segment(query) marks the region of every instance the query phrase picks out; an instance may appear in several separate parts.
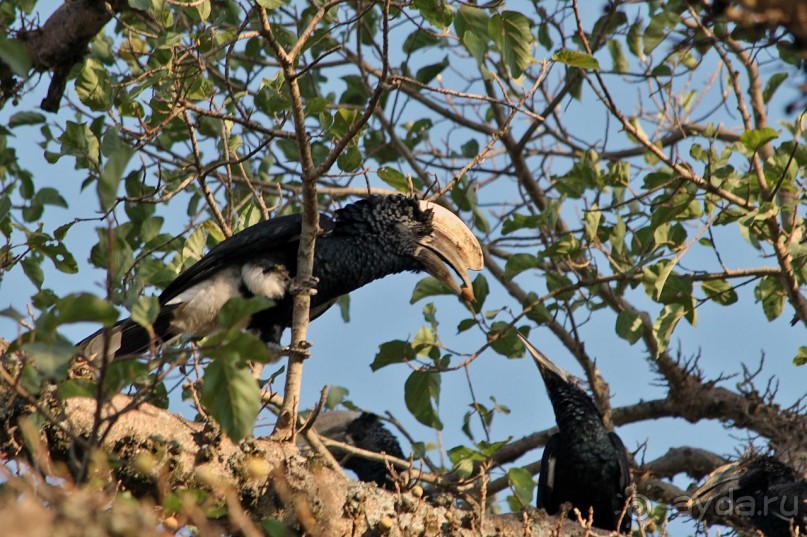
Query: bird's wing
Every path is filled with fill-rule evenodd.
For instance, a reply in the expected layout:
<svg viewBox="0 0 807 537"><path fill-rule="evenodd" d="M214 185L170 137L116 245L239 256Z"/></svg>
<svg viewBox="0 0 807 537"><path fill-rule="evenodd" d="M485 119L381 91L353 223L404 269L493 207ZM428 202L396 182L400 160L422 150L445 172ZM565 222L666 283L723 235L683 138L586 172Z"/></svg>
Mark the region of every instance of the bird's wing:
<svg viewBox="0 0 807 537"><path fill-rule="evenodd" d="M243 264L251 259L270 256L272 251L299 239L302 228L302 214L292 214L261 222L247 228L216 245L196 263L179 275L168 285L160 296L160 303L165 304L192 287L206 280L225 267ZM320 214L320 226L324 234L333 229L333 220L325 215Z"/></svg>
<svg viewBox="0 0 807 537"><path fill-rule="evenodd" d="M624 502L628 502L628 508L624 512L619 529L620 533L625 534L630 533L630 528L632 523L633 513L630 507L631 501L628 495L628 489L631 484L630 464L627 455L627 451L620 437L614 432L608 432L609 438L617 453L620 472L618 486L622 496L620 503L617 507L620 512L617 516L621 515L621 511L626 508Z"/></svg>
<svg viewBox="0 0 807 537"><path fill-rule="evenodd" d="M555 478L555 468L557 460L556 451L558 450L560 438L558 433L551 436L544 448L543 452L539 477L537 503L537 507L545 509L548 513L552 514L556 513L559 507L559 502L554 498Z"/></svg>
<svg viewBox="0 0 807 537"><path fill-rule="evenodd" d="M630 465L627 455L627 450L619 436L614 432L609 432L608 434L609 438L617 453L620 470L620 476L619 489L624 493L631 483Z"/></svg>

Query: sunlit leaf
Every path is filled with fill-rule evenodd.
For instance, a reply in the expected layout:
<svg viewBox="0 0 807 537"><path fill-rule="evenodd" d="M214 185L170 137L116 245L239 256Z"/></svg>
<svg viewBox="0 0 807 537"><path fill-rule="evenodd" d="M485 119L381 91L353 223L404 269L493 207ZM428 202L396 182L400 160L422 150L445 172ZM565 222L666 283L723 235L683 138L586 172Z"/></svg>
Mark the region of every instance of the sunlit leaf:
<svg viewBox="0 0 807 537"><path fill-rule="evenodd" d="M257 382L250 368L241 360L221 358L212 361L206 368L204 374L204 382L201 392L201 400L205 407L219 424L224 432L235 442L244 437L252 434L254 423L260 409L260 390Z"/></svg>
<svg viewBox="0 0 807 537"><path fill-rule="evenodd" d="M679 321L686 313L685 308L679 304L671 304L664 307L653 326L653 332L658 344L658 354L666 351L675 328Z"/></svg>
<svg viewBox="0 0 807 537"><path fill-rule="evenodd" d="M710 280L703 283L702 287L707 296L717 303L723 305L729 305L738 302L738 296L732 285L725 280Z"/></svg>
<svg viewBox="0 0 807 537"><path fill-rule="evenodd" d="M530 29L530 20L519 12L511 11L505 11L500 14L496 14L491 17L488 26L489 35L501 46L502 59L510 70L514 78L519 78L527 67L533 62L531 47L534 37Z"/></svg>
<svg viewBox="0 0 807 537"><path fill-rule="evenodd" d="M754 152L758 150L763 145L775 139L779 136L776 130L770 127L763 128L744 132L740 137L740 140L749 151Z"/></svg>
<svg viewBox="0 0 807 537"><path fill-rule="evenodd" d="M406 341L395 340L383 343L379 346L379 350L370 367L374 372L388 365L410 361L416 359L416 354L412 344Z"/></svg>
<svg viewBox="0 0 807 537"><path fill-rule="evenodd" d="M441 282L431 277L427 277L420 280L416 285L410 300L410 304L413 304L425 297L440 295L454 294L453 290Z"/></svg>
<svg viewBox="0 0 807 537"><path fill-rule="evenodd" d="M396 169L388 167L378 168L377 174L384 182L401 192L408 193L410 189L409 183L406 177Z"/></svg>
<svg viewBox="0 0 807 537"><path fill-rule="evenodd" d="M32 67L31 59L24 44L20 40L14 39L9 39L4 36L0 36L0 60L8 66L15 75L25 78Z"/></svg>
<svg viewBox="0 0 807 537"><path fill-rule="evenodd" d="M589 54L564 49L553 55L553 60L560 62L573 67L576 67L587 70L599 70L600 68L598 60Z"/></svg>
<svg viewBox="0 0 807 537"><path fill-rule="evenodd" d="M507 478L510 485L513 489L518 499L521 504L522 508L532 506L535 486L535 482L531 473L526 469L519 467L512 467L507 472Z"/></svg>
<svg viewBox="0 0 807 537"><path fill-rule="evenodd" d="M617 317L615 330L618 336L627 341L632 345L641 339L643 331L643 327L640 316L626 310L620 311Z"/></svg>
<svg viewBox="0 0 807 537"><path fill-rule="evenodd" d="M807 346L800 346L796 356L793 359L793 363L798 366L804 366L807 362Z"/></svg>
<svg viewBox="0 0 807 537"><path fill-rule="evenodd" d="M439 374L419 371L413 371L406 381L404 391L406 406L415 418L422 424L437 430L442 430L443 426L437 413L436 406L439 402L441 378Z"/></svg>

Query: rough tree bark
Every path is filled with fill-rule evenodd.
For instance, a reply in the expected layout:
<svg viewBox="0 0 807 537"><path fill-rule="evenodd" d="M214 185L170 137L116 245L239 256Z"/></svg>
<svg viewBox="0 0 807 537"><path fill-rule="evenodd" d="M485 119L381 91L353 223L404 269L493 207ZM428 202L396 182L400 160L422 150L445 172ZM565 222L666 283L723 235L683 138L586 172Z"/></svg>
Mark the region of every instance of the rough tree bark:
<svg viewBox="0 0 807 537"><path fill-rule="evenodd" d="M532 510L523 515L483 515L453 506L436 507L409 491L394 493L352 480L329 469L317 459L301 457L294 444L263 438L248 439L236 445L225 437L212 433L201 424L188 421L145 402L136 409L123 413L108 430L100 445L110 458L119 462L109 478L137 496L153 496L159 501L164 492L187 488L204 488L221 497L230 510L243 508L253 520L276 519L314 535L356 535L375 534L398 535L541 535L560 530L563 535L597 534L567 520L560 520ZM80 449L80 439L92 430L96 404L93 399L78 397L67 399L54 422L47 421L42 428L39 448L24 449L23 424L35 409L6 383L0 387L0 432L0 453L5 460L49 460L68 463L70 450ZM106 416L127 406L131 399L118 394L102 409ZM40 403L56 405L55 400L45 398ZM239 501L231 505L235 493ZM40 447L48 451L44 457Z"/></svg>

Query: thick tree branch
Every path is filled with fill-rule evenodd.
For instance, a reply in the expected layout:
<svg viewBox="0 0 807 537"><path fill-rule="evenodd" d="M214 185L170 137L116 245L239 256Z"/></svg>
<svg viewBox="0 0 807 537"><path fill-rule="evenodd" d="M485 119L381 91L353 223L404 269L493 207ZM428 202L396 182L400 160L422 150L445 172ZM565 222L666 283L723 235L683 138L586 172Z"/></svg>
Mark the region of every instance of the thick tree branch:
<svg viewBox="0 0 807 537"><path fill-rule="evenodd" d="M63 3L40 28L21 31L18 35L30 58L33 69L38 72L52 71L52 80L46 97L41 104L41 109L51 112L58 112L70 71L75 64L82 61L87 52L87 46L90 42L117 13L130 9L127 0L77 0ZM13 76L9 69L0 69L0 86L6 88L14 85L9 81ZM0 98L0 103L5 102L11 95L2 94Z"/></svg>
<svg viewBox="0 0 807 537"><path fill-rule="evenodd" d="M573 523L531 511L523 515L486 516L482 521L472 512L453 507L435 507L408 493L391 493L373 486L349 480L315 462L302 458L293 444L265 439L251 439L236 445L227 439L205 435L201 424L186 421L154 406L143 404L138 408L121 415L100 447L118 461L115 472L121 486L137 494L161 494L159 490L174 491L189 488L206 488L223 499L230 510L245 508L252 519L275 518L293 528L303 526L311 532L323 535L348 535L379 531L391 520L391 535L450 533L457 536L545 534L560 525L564 535L584 535L586 531ZM17 447L23 445L18 426L32 411L5 384L1 384L0 391L4 411L0 415L0 454L7 460L24 455ZM94 399L75 397L65 401L65 411L72 424L72 437L80 437L91 430L96 407ZM46 442L43 446L55 460L61 460L71 444L70 437L60 433L51 422L45 422L43 431ZM130 398L121 395L113 398L102 412L107 415L127 406ZM227 500L230 493L241 500L234 505Z"/></svg>

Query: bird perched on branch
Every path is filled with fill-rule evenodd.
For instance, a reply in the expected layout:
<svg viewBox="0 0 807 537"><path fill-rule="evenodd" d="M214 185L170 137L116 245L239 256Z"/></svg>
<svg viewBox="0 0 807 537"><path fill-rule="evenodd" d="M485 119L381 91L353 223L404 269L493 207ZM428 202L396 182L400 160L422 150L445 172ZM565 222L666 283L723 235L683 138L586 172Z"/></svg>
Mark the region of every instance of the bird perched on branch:
<svg viewBox="0 0 807 537"><path fill-rule="evenodd" d="M518 335L538 367L554 410L559 432L551 436L543 451L538 489L537 507L545 509L549 514L557 514L566 501L579 510L583 519L587 519L591 509L593 512L593 526L604 529L628 534L631 524L631 514L626 505L629 498L630 468L625 447L616 433L607 431L600 413L593 400L582 388L580 380L556 365L533 346L519 333Z"/></svg>
<svg viewBox="0 0 807 537"><path fill-rule="evenodd" d="M272 305L251 315L246 326L268 344L279 344L282 332L291 325L293 296L289 289L297 270L297 256L303 219L300 213L264 221L235 234L214 247L200 260L182 273L168 285L159 297L160 310L153 325L153 340L146 328L128 318L112 327L100 330L78 344L87 359L95 361L107 350L107 357L137 356L182 336L197 338L205 336L216 329L220 310L233 297L262 297L272 300ZM310 318L317 318L342 296L379 278L405 271L425 271L466 299L474 299L468 270L481 270L483 261L481 249L474 235L457 216L444 208L432 203L397 195L368 197L337 210L333 219L320 214L320 231L315 245L313 275L316 279L316 293L311 297ZM455 281L455 273L462 282L462 287Z"/></svg>
<svg viewBox="0 0 807 537"><path fill-rule="evenodd" d="M790 467L771 457L755 455L750 457L721 466L711 473L704 484L695 492L689 502L690 510L705 510L724 518L734 526L756 528L767 537L789 537L796 534L795 529L801 535L807 534L807 480L800 476Z"/></svg>
<svg viewBox="0 0 807 537"><path fill-rule="evenodd" d="M379 417L372 413L343 410L323 413L315 422L314 429L322 436L352 445L363 450L381 453L401 459L406 458L394 434L386 428ZM376 483L380 487L395 491L395 486L389 471L385 463L366 459L356 455L347 454L337 448L329 448L343 467L354 472L360 481Z"/></svg>

